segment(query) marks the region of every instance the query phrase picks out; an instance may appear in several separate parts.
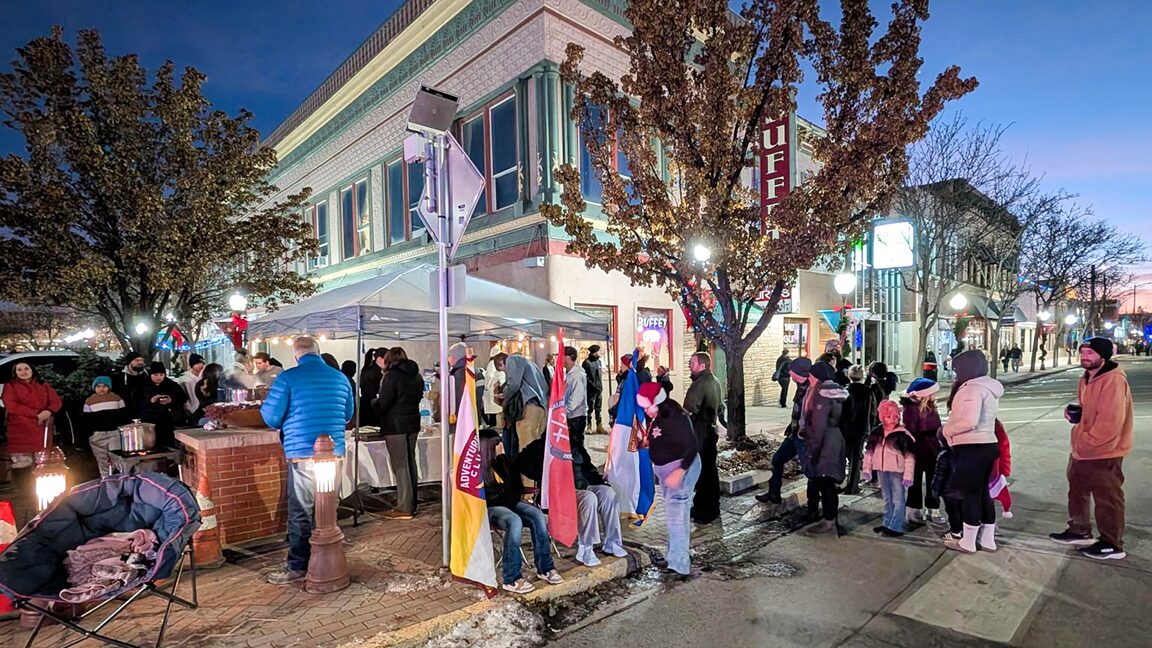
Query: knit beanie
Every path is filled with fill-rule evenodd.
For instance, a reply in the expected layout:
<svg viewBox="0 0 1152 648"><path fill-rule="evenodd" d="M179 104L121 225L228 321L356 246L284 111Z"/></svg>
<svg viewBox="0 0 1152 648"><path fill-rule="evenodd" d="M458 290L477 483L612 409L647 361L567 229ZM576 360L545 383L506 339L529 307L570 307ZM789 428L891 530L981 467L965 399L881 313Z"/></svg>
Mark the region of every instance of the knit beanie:
<svg viewBox="0 0 1152 648"><path fill-rule="evenodd" d="M96 386L102 384L111 389L112 387L112 383L111 379L107 376L98 376L91 382L91 388L94 392Z"/></svg>
<svg viewBox="0 0 1152 648"><path fill-rule="evenodd" d="M909 385L905 392L905 396L920 399L925 398L940 391L940 386L936 381L926 378L917 378Z"/></svg>
<svg viewBox="0 0 1152 648"><path fill-rule="evenodd" d="M1114 345L1113 341L1107 338L1098 336L1086 339L1081 343L1080 348L1089 348L1099 355L1105 360L1110 360L1114 352Z"/></svg>
<svg viewBox="0 0 1152 648"><path fill-rule="evenodd" d="M836 374L836 370L830 363L821 361L813 364L810 371L810 375L816 378L821 382L834 380Z"/></svg>
<svg viewBox="0 0 1152 648"><path fill-rule="evenodd" d="M155 361L149 364L148 369L148 375L163 374L167 374L167 371L163 363Z"/></svg>
<svg viewBox="0 0 1152 648"><path fill-rule="evenodd" d="M956 356L953 361L953 366L956 377L954 382L959 383L967 382L972 379L988 375L989 367L987 358L982 351L976 350L969 350L961 353Z"/></svg>
<svg viewBox="0 0 1152 648"><path fill-rule="evenodd" d="M806 357L799 357L792 361L788 367L789 371L806 380L810 375L813 365L810 359Z"/></svg>
<svg viewBox="0 0 1152 648"><path fill-rule="evenodd" d="M191 353L189 357L188 363L188 367L193 367L198 364L205 364L205 359L200 355L195 353Z"/></svg>

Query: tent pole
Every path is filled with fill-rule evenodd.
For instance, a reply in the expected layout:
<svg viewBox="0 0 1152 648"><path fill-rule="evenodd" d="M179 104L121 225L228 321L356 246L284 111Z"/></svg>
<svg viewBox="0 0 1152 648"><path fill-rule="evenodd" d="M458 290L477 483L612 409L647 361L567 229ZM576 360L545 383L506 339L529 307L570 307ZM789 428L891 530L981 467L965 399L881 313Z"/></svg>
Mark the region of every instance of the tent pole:
<svg viewBox="0 0 1152 648"><path fill-rule="evenodd" d="M354 389L353 397L357 405L356 409L354 434L353 471L353 489L356 502L353 511L353 527L358 526L358 518L364 510L362 497L359 490L360 464L359 460L360 442L360 432L361 410L358 395ZM363 335L362 324L357 329L357 358L361 359L365 357L363 346Z"/></svg>

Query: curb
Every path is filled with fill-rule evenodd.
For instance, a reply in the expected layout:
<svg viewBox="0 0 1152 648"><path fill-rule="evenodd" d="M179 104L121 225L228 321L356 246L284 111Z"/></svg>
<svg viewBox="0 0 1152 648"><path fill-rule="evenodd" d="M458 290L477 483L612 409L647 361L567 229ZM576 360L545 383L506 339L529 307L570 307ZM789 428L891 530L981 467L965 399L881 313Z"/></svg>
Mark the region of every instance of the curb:
<svg viewBox="0 0 1152 648"><path fill-rule="evenodd" d="M405 648L423 645L468 619L485 613L507 597L499 595L431 619L391 631L385 631L366 639L349 641L339 644L337 648ZM628 558L604 558L602 564L596 568L579 567L568 574L563 584L540 588L524 596L515 596L519 600L527 603L549 601L589 591L609 581L622 578L647 568L652 563L650 558L644 551L628 551Z"/></svg>

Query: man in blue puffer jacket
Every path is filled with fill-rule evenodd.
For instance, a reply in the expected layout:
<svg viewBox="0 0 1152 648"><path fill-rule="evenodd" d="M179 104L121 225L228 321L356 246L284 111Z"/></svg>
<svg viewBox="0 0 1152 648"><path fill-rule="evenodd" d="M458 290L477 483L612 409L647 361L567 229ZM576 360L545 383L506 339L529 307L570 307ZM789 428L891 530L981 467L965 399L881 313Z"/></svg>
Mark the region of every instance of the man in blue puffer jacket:
<svg viewBox="0 0 1152 648"><path fill-rule="evenodd" d="M306 576L310 552L310 541L315 499L315 474L312 460L314 443L321 434L328 434L334 441L336 454L343 457L345 449L345 426L355 413L355 396L347 377L338 370L329 367L321 357L318 343L311 336L300 336L295 339L294 350L298 366L283 372L272 385L260 411L265 422L269 427L281 430L286 459L289 463L287 491L287 526L289 549L286 567L268 574L268 583L281 585L302 579Z"/></svg>

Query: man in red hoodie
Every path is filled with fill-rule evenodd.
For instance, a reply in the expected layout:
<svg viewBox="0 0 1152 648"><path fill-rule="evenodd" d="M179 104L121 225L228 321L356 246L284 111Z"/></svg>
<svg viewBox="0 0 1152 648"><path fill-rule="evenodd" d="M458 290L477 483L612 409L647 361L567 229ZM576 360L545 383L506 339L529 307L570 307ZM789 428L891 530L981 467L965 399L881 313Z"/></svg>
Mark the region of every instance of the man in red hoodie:
<svg viewBox="0 0 1152 648"><path fill-rule="evenodd" d="M1049 535L1054 542L1082 547L1081 552L1087 557L1101 560L1125 558L1123 535L1125 527L1125 508L1122 463L1131 450L1133 442L1133 402L1130 388L1123 370L1111 360L1115 346L1110 339L1095 337L1084 341L1080 348L1082 368L1086 370L1079 383L1079 412L1071 405L1064 414L1073 425L1071 437L1071 455L1067 470L1069 485L1069 522L1066 531ZM1094 500L1095 518L1099 539L1094 542L1089 514Z"/></svg>

